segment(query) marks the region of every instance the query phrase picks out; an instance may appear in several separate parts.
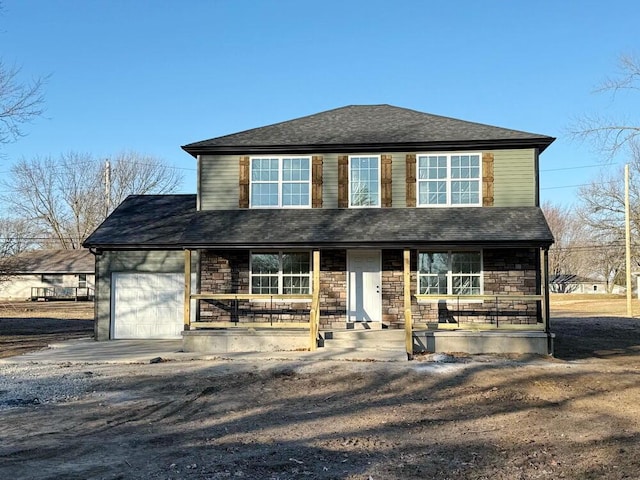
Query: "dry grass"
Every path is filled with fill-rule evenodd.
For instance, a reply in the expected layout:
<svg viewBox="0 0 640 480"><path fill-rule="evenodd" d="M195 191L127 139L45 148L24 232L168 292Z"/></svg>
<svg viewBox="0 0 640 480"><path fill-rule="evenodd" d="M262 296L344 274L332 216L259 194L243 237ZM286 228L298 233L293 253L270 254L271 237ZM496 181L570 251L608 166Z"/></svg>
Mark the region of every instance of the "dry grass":
<svg viewBox="0 0 640 480"><path fill-rule="evenodd" d="M78 319L91 320L94 316L94 302L78 301L28 302L20 302L0 301L0 318L37 318L60 319Z"/></svg>
<svg viewBox="0 0 640 480"><path fill-rule="evenodd" d="M622 295L594 294L551 294L550 299L550 304L552 316L565 316L579 314L593 316L620 317L627 317L626 302L626 296ZM635 297L632 301L632 311L634 317L640 317L640 301Z"/></svg>

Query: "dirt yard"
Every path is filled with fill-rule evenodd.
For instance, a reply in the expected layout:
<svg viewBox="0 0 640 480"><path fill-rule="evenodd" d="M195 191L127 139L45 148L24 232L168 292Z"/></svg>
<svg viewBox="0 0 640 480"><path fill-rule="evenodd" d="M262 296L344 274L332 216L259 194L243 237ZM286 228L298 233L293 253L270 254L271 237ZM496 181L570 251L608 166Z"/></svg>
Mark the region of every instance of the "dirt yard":
<svg viewBox="0 0 640 480"><path fill-rule="evenodd" d="M124 365L89 364L15 365L0 362L0 374L22 388L36 388L42 383L74 387L73 394L60 401L7 407L0 411L0 478L59 479L294 479L640 479L640 320L623 318L624 299L564 299L554 296L552 303L557 358L461 357L450 363L416 361L403 363L271 361L257 363L223 360ZM43 325L55 324L56 320L43 320ZM9 333L2 326L0 340ZM0 401L11 393L0 391Z"/></svg>
<svg viewBox="0 0 640 480"><path fill-rule="evenodd" d="M4 358L46 348L48 344L68 339L85 337L93 335L93 302L0 302L0 358Z"/></svg>

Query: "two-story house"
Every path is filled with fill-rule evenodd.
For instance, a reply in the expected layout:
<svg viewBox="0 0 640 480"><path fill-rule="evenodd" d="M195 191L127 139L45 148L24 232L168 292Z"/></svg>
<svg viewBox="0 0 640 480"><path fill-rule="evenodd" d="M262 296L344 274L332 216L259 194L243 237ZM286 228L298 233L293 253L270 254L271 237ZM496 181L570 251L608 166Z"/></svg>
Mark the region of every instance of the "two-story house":
<svg viewBox="0 0 640 480"><path fill-rule="evenodd" d="M554 141L552 137L453 119L387 105L347 106L297 119L190 144L182 148L197 160L197 195L130 196L84 243L96 254L96 339L184 337L185 349L210 351L315 348L328 336L324 332L343 330L401 330L409 356L415 351L519 352L552 353L552 335L549 328L547 253L553 239L539 204L538 157Z"/></svg>

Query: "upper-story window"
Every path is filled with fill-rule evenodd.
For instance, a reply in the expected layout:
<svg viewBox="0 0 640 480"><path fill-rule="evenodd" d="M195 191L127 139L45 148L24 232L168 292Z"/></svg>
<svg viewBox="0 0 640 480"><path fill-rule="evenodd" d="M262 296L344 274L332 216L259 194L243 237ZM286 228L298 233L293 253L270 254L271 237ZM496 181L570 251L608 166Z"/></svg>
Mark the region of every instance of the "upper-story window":
<svg viewBox="0 0 640 480"><path fill-rule="evenodd" d="M250 191L251 207L310 207L310 190L311 180L310 167L311 161L309 157L275 157L263 158L251 158L251 174Z"/></svg>
<svg viewBox="0 0 640 480"><path fill-rule="evenodd" d="M464 154L458 153L454 154L425 154L417 156L418 206L481 206L481 155L476 153Z"/></svg>
<svg viewBox="0 0 640 480"><path fill-rule="evenodd" d="M380 207L380 156L349 156L349 207Z"/></svg>

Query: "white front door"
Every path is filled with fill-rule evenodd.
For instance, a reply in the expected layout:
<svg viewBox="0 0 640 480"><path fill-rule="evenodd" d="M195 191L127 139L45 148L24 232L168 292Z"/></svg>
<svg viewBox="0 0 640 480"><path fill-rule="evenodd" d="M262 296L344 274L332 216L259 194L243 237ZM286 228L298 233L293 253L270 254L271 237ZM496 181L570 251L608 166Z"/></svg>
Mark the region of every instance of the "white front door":
<svg viewBox="0 0 640 480"><path fill-rule="evenodd" d="M348 321L369 322L378 322L382 320L381 295L381 252L377 250L355 250L348 252L348 290L349 294L348 311Z"/></svg>

